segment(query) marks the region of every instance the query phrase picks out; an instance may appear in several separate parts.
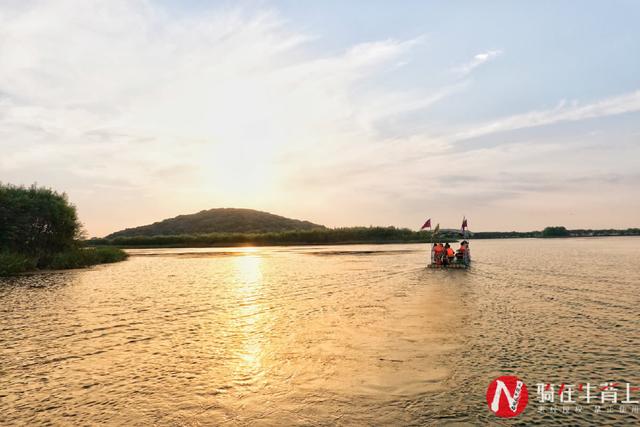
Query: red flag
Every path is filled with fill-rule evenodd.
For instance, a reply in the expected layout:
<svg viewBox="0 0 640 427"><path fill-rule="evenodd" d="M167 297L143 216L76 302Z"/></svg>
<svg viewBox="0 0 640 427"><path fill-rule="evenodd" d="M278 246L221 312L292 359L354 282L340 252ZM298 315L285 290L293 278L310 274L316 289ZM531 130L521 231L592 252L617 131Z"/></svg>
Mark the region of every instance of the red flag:
<svg viewBox="0 0 640 427"><path fill-rule="evenodd" d="M465 217L463 217L462 227L461 225L461 227L463 233L466 227L467 229L467 221Z"/></svg>
<svg viewBox="0 0 640 427"><path fill-rule="evenodd" d="M431 228L431 219L428 219L420 229L421 230L425 229L426 228Z"/></svg>

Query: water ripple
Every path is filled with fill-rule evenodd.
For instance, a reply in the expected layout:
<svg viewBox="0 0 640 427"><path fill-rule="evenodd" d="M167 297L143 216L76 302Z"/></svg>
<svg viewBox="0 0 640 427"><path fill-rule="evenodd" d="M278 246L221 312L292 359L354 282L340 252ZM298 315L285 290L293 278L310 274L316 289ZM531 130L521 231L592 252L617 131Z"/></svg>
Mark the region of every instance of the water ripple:
<svg viewBox="0 0 640 427"><path fill-rule="evenodd" d="M343 246L332 247L136 250L128 262L81 271L30 275L0 280L0 425L419 425L506 424L490 413L484 400L487 384L498 375L516 374L528 384L532 402L537 381L639 383L636 350L640 346L638 300L640 246L635 238L473 241L474 262L468 271L438 271L425 269L426 245ZM540 414L533 403L515 422L534 425L631 424L640 421L638 414Z"/></svg>

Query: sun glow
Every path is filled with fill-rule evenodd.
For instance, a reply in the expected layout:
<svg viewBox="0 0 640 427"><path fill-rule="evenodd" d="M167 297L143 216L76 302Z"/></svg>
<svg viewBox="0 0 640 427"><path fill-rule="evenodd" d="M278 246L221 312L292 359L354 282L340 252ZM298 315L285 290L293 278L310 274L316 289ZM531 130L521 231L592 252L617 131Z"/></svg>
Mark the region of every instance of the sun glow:
<svg viewBox="0 0 640 427"><path fill-rule="evenodd" d="M258 252L258 248L254 247L243 247L238 250L238 252L246 254L253 254Z"/></svg>
<svg viewBox="0 0 640 427"><path fill-rule="evenodd" d="M269 152L257 144L251 147L237 147L233 143L219 145L213 144L208 154L201 159L195 160L202 163L200 168L202 179L208 189L213 189L217 196L235 203L246 204L246 200L267 199L273 194L276 181L276 173L269 161L271 157Z"/></svg>

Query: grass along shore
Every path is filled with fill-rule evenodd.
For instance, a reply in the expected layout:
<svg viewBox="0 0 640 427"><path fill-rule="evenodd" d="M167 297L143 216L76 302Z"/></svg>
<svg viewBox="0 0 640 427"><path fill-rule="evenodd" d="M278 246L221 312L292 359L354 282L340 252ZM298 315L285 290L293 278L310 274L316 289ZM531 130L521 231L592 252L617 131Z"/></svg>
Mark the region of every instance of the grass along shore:
<svg viewBox="0 0 640 427"><path fill-rule="evenodd" d="M128 254L121 249L113 247L90 247L86 248L79 248L57 253L51 259L44 262L38 262L38 259L29 257L18 253L5 251L0 253L0 276L14 275L27 272L41 270L58 270L82 268L99 264L112 263L122 261L128 258Z"/></svg>

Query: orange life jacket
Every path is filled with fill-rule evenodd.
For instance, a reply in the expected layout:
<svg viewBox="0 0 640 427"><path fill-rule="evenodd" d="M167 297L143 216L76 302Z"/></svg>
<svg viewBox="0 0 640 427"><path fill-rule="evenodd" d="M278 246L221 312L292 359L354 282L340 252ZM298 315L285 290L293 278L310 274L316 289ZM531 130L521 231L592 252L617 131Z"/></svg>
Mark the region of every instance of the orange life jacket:
<svg viewBox="0 0 640 427"><path fill-rule="evenodd" d="M449 257L453 257L455 254L454 250L450 247L448 248L447 249L447 256Z"/></svg>
<svg viewBox="0 0 640 427"><path fill-rule="evenodd" d="M444 247L440 245L438 245L434 247L434 252L438 254L442 253L444 249Z"/></svg>

